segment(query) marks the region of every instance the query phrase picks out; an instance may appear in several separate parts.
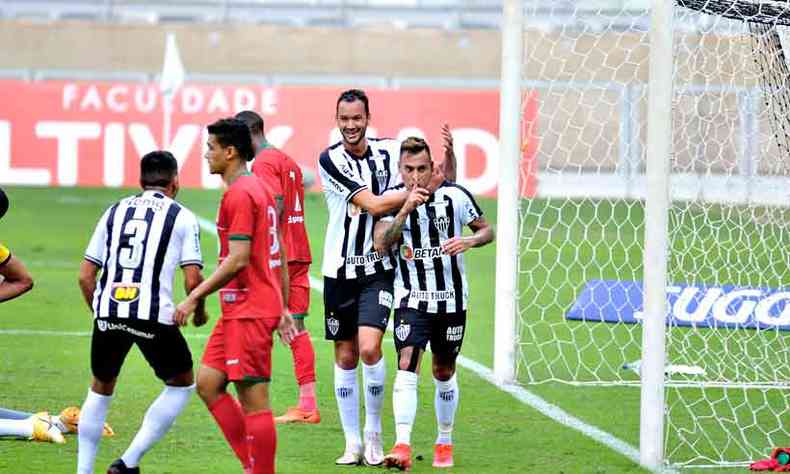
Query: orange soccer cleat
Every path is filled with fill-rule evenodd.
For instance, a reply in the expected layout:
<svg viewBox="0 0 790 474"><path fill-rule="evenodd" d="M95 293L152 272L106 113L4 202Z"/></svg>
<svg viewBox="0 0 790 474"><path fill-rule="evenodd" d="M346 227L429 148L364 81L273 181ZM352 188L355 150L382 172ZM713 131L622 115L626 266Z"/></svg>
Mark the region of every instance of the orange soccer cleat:
<svg viewBox="0 0 790 474"><path fill-rule="evenodd" d="M319 411L316 409L311 411L309 410L304 410L298 407L292 407L287 410L285 414L275 418L275 423L279 424L292 423L318 424L321 420Z"/></svg>
<svg viewBox="0 0 790 474"><path fill-rule="evenodd" d="M436 444L434 447L434 452L433 467L442 468L454 467L453 456L453 448L452 444Z"/></svg>
<svg viewBox="0 0 790 474"><path fill-rule="evenodd" d="M384 466L388 468L394 467L404 471L409 471L412 465L411 452L411 448L408 444L400 443L394 446L390 452L384 458Z"/></svg>

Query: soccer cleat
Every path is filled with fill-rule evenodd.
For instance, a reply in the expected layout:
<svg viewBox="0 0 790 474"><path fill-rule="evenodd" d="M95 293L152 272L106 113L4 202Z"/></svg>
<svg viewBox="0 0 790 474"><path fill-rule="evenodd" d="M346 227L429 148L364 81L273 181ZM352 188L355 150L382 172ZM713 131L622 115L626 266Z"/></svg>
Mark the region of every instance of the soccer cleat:
<svg viewBox="0 0 790 474"><path fill-rule="evenodd" d="M52 422L56 424L62 433L77 433L78 431L79 420L81 411L79 407L73 406L65 408L57 417L50 417ZM114 432L109 424L105 423L102 432L102 436L106 437L110 437L114 436Z"/></svg>
<svg viewBox="0 0 790 474"><path fill-rule="evenodd" d="M361 446L347 446L345 452L341 457L336 459L335 464L340 465L360 465L362 462L362 450Z"/></svg>
<svg viewBox="0 0 790 474"><path fill-rule="evenodd" d="M117 459L110 465L107 471L107 474L140 474L140 471L139 467L135 467L131 468L127 467L122 459Z"/></svg>
<svg viewBox="0 0 790 474"><path fill-rule="evenodd" d="M364 461L367 466L380 466L384 461L383 445L382 445L380 433L376 432L369 432L365 431Z"/></svg>
<svg viewBox="0 0 790 474"><path fill-rule="evenodd" d="M282 415L275 418L275 423L279 424L292 423L318 424L321 420L319 411L316 409L311 411L305 410L298 407L291 407Z"/></svg>
<svg viewBox="0 0 790 474"><path fill-rule="evenodd" d="M438 468L446 468L454 466L453 457L453 448L452 444L436 444L434 447L434 455L433 462L432 466Z"/></svg>
<svg viewBox="0 0 790 474"><path fill-rule="evenodd" d="M394 467L404 471L410 470L412 465L411 453L411 449L408 444L398 443L392 449L384 458L383 461L385 467L390 468Z"/></svg>
<svg viewBox="0 0 790 474"><path fill-rule="evenodd" d="M33 428L31 437L30 439L37 441L43 441L61 444L65 443L65 440L60 430L51 420L48 412L41 412L31 416L28 420L32 423Z"/></svg>

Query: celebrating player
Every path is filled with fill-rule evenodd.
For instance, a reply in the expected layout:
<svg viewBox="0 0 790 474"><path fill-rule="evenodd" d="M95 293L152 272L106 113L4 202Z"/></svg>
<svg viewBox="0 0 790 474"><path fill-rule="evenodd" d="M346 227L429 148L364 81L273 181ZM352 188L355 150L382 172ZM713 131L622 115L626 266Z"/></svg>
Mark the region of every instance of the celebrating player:
<svg viewBox="0 0 790 474"><path fill-rule="evenodd" d="M428 144L420 138L411 137L402 142L400 154L400 171L403 183L384 194L408 191L410 196L394 217L385 217L375 226L375 248L383 252L397 244L399 255L395 283L394 339L399 361L393 392L393 404L396 426L396 444L384 460L385 465L408 470L411 466L410 436L417 409L417 384L421 356L430 340L434 382L436 387L434 403L438 425L438 435L434 449L433 467L453 467L452 432L459 396L455 370L455 364L465 333L468 292L468 285L465 273L463 253L470 248L486 245L493 240L494 233L471 194L462 186L445 182L425 199L426 189L431 178L433 165ZM472 236L462 236L464 225L474 232Z"/></svg>
<svg viewBox="0 0 790 474"><path fill-rule="evenodd" d="M276 432L270 406L268 387L271 375L271 353L273 331L278 330L285 343L290 343L295 333L295 325L283 302L287 297L287 271L278 270L287 260L279 238L275 201L262 181L248 172L246 163L254 158L254 153L249 130L245 123L236 119L222 119L208 126L207 160L212 174L220 174L227 187L219 207L217 229L220 240L219 264L213 274L191 292L176 310L176 320L184 324L203 298L219 289L222 315L207 342L198 376L198 391L247 473L274 473L276 442ZM235 384L241 406L226 390L229 381Z"/></svg>
<svg viewBox="0 0 790 474"><path fill-rule="evenodd" d="M120 200L105 211L94 231L80 268L79 283L84 299L95 315L91 348L91 363L93 381L80 415L78 435L78 474L89 474L93 472L96 453L120 369L132 345L136 344L165 387L146 412L140 429L125 453L109 467L108 474L138 473L140 459L169 429L186 404L195 387L190 349L174 320L172 284L176 267L181 266L187 294L202 281L202 261L197 220L191 212L174 200L179 188L177 160L168 151L155 151L144 155L140 163L140 183L144 192ZM207 319L201 300L197 305L196 326L204 324Z"/></svg>
<svg viewBox="0 0 790 474"><path fill-rule="evenodd" d="M335 392L346 444L344 454L335 462L342 465L359 464L363 458L363 445L359 430L359 402L356 367L362 358L366 418L364 430L364 461L370 465L379 465L384 461L381 437L381 410L384 392L385 365L382 359L381 342L391 311L395 259L389 252L376 252L373 247L373 229L379 217L402 206L407 196L406 190L382 195L385 190L399 183L398 165L400 144L397 140L366 138L366 132L370 117L369 100L364 91L353 89L342 93L336 102L336 122L343 140L323 151L319 159L319 172L329 213L322 268L324 277L325 335L335 346ZM450 142L449 152L443 163L444 176L454 180L455 161ZM437 168L434 186L444 180Z"/></svg>
<svg viewBox="0 0 790 474"><path fill-rule="evenodd" d="M317 408L315 390L315 355L309 332L305 329L304 320L308 313L310 291L309 278L309 267L312 260L304 220L304 188L301 168L293 159L269 143L265 137L263 120L256 112L247 110L237 114L236 118L241 120L249 127L256 156L252 169L253 174L262 179L267 185L278 203L280 227L287 251L289 284L287 307L295 321L298 333L290 345L293 357L294 370L299 389L298 405L288 409L284 415L275 418L275 423L320 423L320 414Z"/></svg>

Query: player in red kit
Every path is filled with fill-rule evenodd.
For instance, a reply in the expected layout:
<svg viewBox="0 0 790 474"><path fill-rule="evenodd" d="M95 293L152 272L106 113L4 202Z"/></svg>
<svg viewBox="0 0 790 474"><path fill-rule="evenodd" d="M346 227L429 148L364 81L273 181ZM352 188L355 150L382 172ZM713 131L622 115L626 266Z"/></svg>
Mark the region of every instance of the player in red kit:
<svg viewBox="0 0 790 474"><path fill-rule="evenodd" d="M292 158L266 141L263 118L254 111L245 110L237 114L236 118L246 123L251 133L256 159L252 167L253 174L265 182L277 201L280 211L280 224L288 257L289 286L287 307L294 319L298 333L290 345L293 357L295 375L299 388L299 398L297 406L289 408L285 414L274 419L278 423L320 423L320 415L316 405L315 385L315 355L309 332L305 329L304 320L308 313L310 291L309 278L309 266L312 261L307 234L304 222L304 188L301 168Z"/></svg>
<svg viewBox="0 0 790 474"><path fill-rule="evenodd" d="M287 297L287 272L278 269L286 260L278 232L275 200L262 181L247 171L247 164L254 156L251 139L247 125L236 119L222 119L208 126L208 148L205 156L212 174L220 174L227 187L220 204L217 225L220 242L219 264L214 273L193 290L176 309L175 320L184 325L201 298L219 290L222 315L207 342L197 380L197 390L248 474L273 473L276 447L276 432L270 406L268 387L271 375L271 354L274 330L278 330L284 342L290 343L295 333L293 320L283 304ZM234 382L239 400L235 400L226 390L229 382Z"/></svg>

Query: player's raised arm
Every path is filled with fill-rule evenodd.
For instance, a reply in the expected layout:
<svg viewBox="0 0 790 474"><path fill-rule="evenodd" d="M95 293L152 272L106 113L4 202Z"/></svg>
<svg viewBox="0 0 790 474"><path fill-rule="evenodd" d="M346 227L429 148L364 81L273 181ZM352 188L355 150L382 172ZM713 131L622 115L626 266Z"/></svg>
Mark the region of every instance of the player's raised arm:
<svg viewBox="0 0 790 474"><path fill-rule="evenodd" d="M453 138L448 124L444 122L441 131L443 141L444 161L439 165L440 170L446 179L449 181L455 182L457 173L457 162L453 146Z"/></svg>
<svg viewBox="0 0 790 474"><path fill-rule="evenodd" d="M0 286L0 302L6 301L17 297L32 289L34 283L30 274L27 270L22 261L9 254L4 263L0 263L0 274L4 278Z"/></svg>

